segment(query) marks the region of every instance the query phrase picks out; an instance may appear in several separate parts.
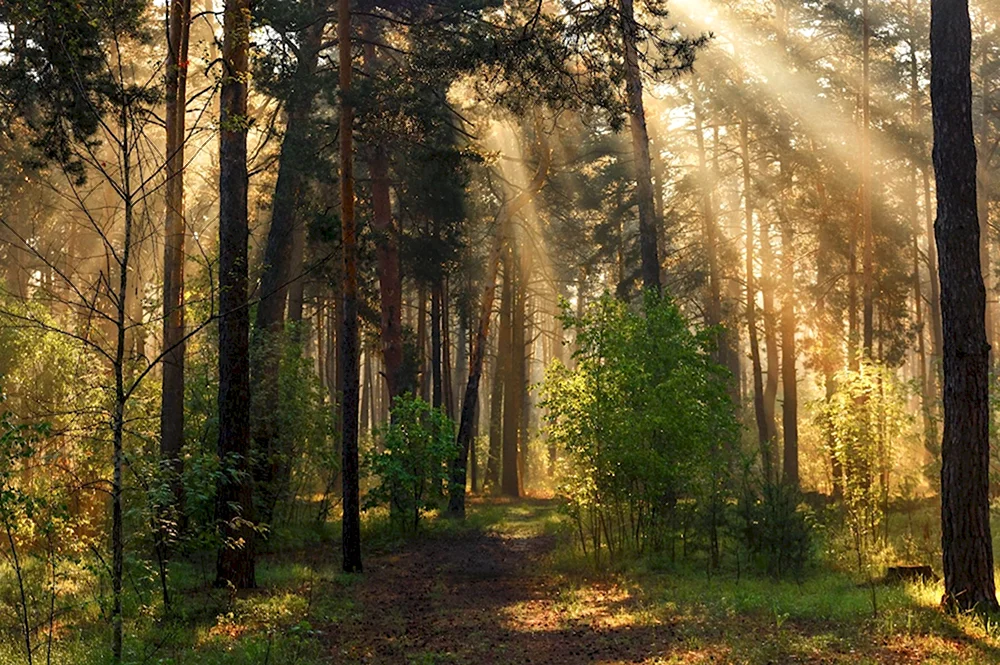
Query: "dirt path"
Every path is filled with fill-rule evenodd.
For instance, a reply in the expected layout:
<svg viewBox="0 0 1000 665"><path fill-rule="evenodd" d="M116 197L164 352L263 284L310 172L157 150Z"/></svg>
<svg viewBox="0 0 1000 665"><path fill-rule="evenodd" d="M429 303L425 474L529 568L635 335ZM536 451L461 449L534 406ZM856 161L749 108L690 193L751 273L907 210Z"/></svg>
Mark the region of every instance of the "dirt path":
<svg viewBox="0 0 1000 665"><path fill-rule="evenodd" d="M660 596L646 598L645 587L610 576L566 577L556 572L550 556L559 544L555 536L546 534L543 525L554 506L540 501L507 506L502 525L486 532L469 531L418 538L396 553L368 558L363 578L332 591L343 595L351 609L322 631L331 662L337 665L683 665L703 663L846 665L909 665L919 663L1000 663L1000 650L947 628L941 633L929 627L915 632L879 629L877 623L781 617L763 612L710 612L701 606L687 607ZM942 621L932 609L926 618Z"/></svg>
<svg viewBox="0 0 1000 665"><path fill-rule="evenodd" d="M669 650L674 630L668 625L634 626L614 619L620 610L632 601L612 585L589 585L587 602L562 598L561 579L546 567L547 556L557 544L553 536L503 531L419 541L400 553L370 560L363 580L353 591L359 614L336 627L330 637L334 663L404 664L413 663L572 665L583 663L641 663Z"/></svg>

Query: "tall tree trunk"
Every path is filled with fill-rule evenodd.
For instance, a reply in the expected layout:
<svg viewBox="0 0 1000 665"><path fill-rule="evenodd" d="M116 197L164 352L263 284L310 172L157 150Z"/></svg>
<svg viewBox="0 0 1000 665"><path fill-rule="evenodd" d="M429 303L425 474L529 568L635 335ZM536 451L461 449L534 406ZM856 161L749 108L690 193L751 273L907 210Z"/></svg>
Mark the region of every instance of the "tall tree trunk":
<svg viewBox="0 0 1000 665"><path fill-rule="evenodd" d="M862 0L862 86L861 167L861 203L863 238L863 349L866 358L872 359L874 284L873 265L874 243L872 205L872 177L870 127L870 38L871 31L869 8L869 0Z"/></svg>
<svg viewBox="0 0 1000 665"><path fill-rule="evenodd" d="M504 282L501 292L500 315L493 370L493 378L491 382L489 434L489 455L487 460L486 481L492 491L498 491L500 486L500 472L502 455L504 378L504 368L510 343L510 320L512 289L509 282L510 276L509 268L504 260L503 278Z"/></svg>
<svg viewBox="0 0 1000 665"><path fill-rule="evenodd" d="M937 187L937 215L935 234L940 260L944 356L944 426L941 482L943 563L945 582L944 604L964 610L995 611L998 607L996 598L989 507L989 412L988 389L989 351L985 328L985 290L979 257L979 226L976 190L976 149L973 134L971 73L970 69L971 31L967 0L931 0L931 92L934 135L933 157Z"/></svg>
<svg viewBox="0 0 1000 665"><path fill-rule="evenodd" d="M441 333L442 359L442 382L443 400L445 411L450 419L454 419L455 413L452 384L453 378L449 308L449 281L446 275L441 286L440 301Z"/></svg>
<svg viewBox="0 0 1000 665"><path fill-rule="evenodd" d="M286 307L292 281L298 286L297 316L301 319L301 275L292 273L301 270L304 241L304 224L296 217L296 209L305 178L302 166L308 150L308 123L316 92L315 78L325 21L318 18L300 32L301 42L293 88L286 104L286 130L282 144L277 178L273 197L271 222L264 254L264 264L253 333L254 359L254 383L257 404L277 406L280 402L279 381ZM279 408L259 408L254 410L252 433L255 463L254 480L257 490L258 520L270 524L278 500L286 490L290 479L292 451L287 440L281 441L279 429Z"/></svg>
<svg viewBox="0 0 1000 665"><path fill-rule="evenodd" d="M132 121L130 104L127 97L123 101L119 118L122 173L121 186L121 198L124 210L123 242L117 266L119 270L117 290L114 294L115 311L114 316L115 342L113 353L112 366L115 384L115 395L112 418L113 456L112 501L112 632L112 660L117 665L123 661L123 628L124 556L125 552L123 500L124 482L123 472L126 461L124 450L125 410L129 393L125 385L128 320L127 315L127 299L129 288L130 257L133 249L132 244L134 205L131 177L132 161L132 139L129 131ZM26 605L23 609L26 618L28 610Z"/></svg>
<svg viewBox="0 0 1000 665"><path fill-rule="evenodd" d="M789 219L783 219L781 232L782 238L782 271L785 290L781 315L782 339L782 376L783 402L782 415L784 444L783 453L783 482L793 487L799 487L797 396L796 352L795 341L796 326L795 309L794 250L793 233Z"/></svg>
<svg viewBox="0 0 1000 665"><path fill-rule="evenodd" d="M360 432L371 431L372 420L371 419L374 383L373 379L371 355L370 351L364 351L363 356L362 368L363 367L361 388L360 427Z"/></svg>
<svg viewBox="0 0 1000 665"><path fill-rule="evenodd" d="M704 140L704 129L698 90L698 82L693 82L693 89L695 133L697 144L702 194L700 198L703 218L703 234L708 273L708 296L705 308L705 323L709 326L721 325L722 315L721 291L718 259L719 232L713 193L712 178L707 163L707 158ZM720 338L717 348L717 362L724 362L725 351L723 342Z"/></svg>
<svg viewBox="0 0 1000 665"><path fill-rule="evenodd" d="M655 290L658 294L661 288L659 260L657 246L657 223L655 212L648 136L643 103L642 83L637 44L638 38L638 28L634 15L633 0L620 0L619 10L625 58L626 94L637 187L636 192L639 215L639 231L643 288Z"/></svg>
<svg viewBox="0 0 1000 665"><path fill-rule="evenodd" d="M415 389L415 377L404 375L404 351L402 327L402 282L399 249L399 236L392 218L388 157L385 146L381 141L371 147L368 168L371 179L372 201L371 227L375 237L376 271L379 282L380 300L380 335L385 374L390 400ZM364 64L366 73L371 77L377 75L378 61L371 19L364 24L369 36L364 47Z"/></svg>
<svg viewBox="0 0 1000 665"><path fill-rule="evenodd" d="M919 204L920 194L917 181L918 164L914 164L910 174L910 185L912 189L909 211L913 231L912 238L912 259L914 308L917 332L917 354L919 366L920 394L921 410L925 448L929 452L937 448L937 434L932 414L934 389L932 387L926 352L926 322L923 312L923 296L920 263L919 239L921 234L921 222L919 212ZM907 0L908 24L908 68L910 91L910 120L912 127L916 128L920 120L921 97L919 86L919 71L916 52L916 19L914 11L914 0Z"/></svg>
<svg viewBox="0 0 1000 665"><path fill-rule="evenodd" d="M433 284L431 291L431 364L432 386L432 405L436 408L441 408L444 403L442 369L442 335L441 298L442 288L440 279Z"/></svg>
<svg viewBox="0 0 1000 665"><path fill-rule="evenodd" d="M352 62L351 15L350 0L338 0L338 34L340 98L340 182L343 270L343 315L341 331L341 352L343 367L341 390L342 402L342 475L343 479L342 568L347 573L362 571L360 525L358 428L359 388L359 348L357 234L354 211L353 136L354 111L351 100Z"/></svg>
<svg viewBox="0 0 1000 665"><path fill-rule="evenodd" d="M551 152L539 119L536 115L535 133L539 151L539 161L536 172L528 186L506 204L499 214L491 249L487 259L487 277L482 298L476 337L470 356L470 369L463 402L457 438L459 453L452 465L448 513L457 517L465 517L466 472L473 431L473 421L476 414L479 386L496 288L496 282L506 235L512 218L533 200L546 182L551 158Z"/></svg>
<svg viewBox="0 0 1000 665"><path fill-rule="evenodd" d="M165 121L166 129L164 269L163 274L163 349L161 389L160 449L161 463L171 490L172 504L163 516L166 521L175 520L179 529L184 527L184 496L182 478L183 467L185 328L184 301L185 223L184 196L184 161L187 64L191 17L191 0L167 0L168 18ZM165 556L171 535L165 524L159 533L161 556Z"/></svg>
<svg viewBox="0 0 1000 665"><path fill-rule="evenodd" d="M758 337L756 314L756 288L754 268L753 198L747 122L744 117L740 124L740 145L742 164L746 246L745 247L746 265L745 271L746 291L746 314L751 357L754 388L754 410L758 433L758 440L764 477L770 481L773 477L772 441L768 427L765 401L763 377Z"/></svg>
<svg viewBox="0 0 1000 665"><path fill-rule="evenodd" d="M418 296L416 341L417 345L417 363L419 374L420 395L424 401L431 402L431 375L427 370L427 296L425 284L421 283L418 287L417 298Z"/></svg>
<svg viewBox="0 0 1000 665"><path fill-rule="evenodd" d="M223 467L232 471L220 475L216 504L216 520L222 531L223 540L218 554L216 585L249 588L255 587L253 501L250 463L250 402L249 367L248 250L247 95L250 12L249 0L226 0L224 17L223 76L220 104L219 284L220 288L219 359L219 431L218 454Z"/></svg>
<svg viewBox="0 0 1000 665"><path fill-rule="evenodd" d="M471 474L470 481L470 488L473 493L478 492L481 485L477 447L477 440L480 426L478 413L473 413L470 437L469 470ZM460 336L462 343L458 344L460 349L464 349L467 342L469 354L475 347L475 336L471 328L468 331L466 341L466 333ZM460 371L460 377L467 379L466 374L467 370L464 366ZM467 366L468 360L465 352L460 355L467 358L463 365ZM460 330L464 333L464 325Z"/></svg>
<svg viewBox="0 0 1000 665"><path fill-rule="evenodd" d="M516 497L520 496L518 464L520 417L520 409L523 405L522 390L518 365L523 363L523 315L518 317L520 283L523 277L519 268L517 255L509 252L507 265L511 267L511 281L513 286L510 345L504 351L504 401L501 476L501 493L505 496Z"/></svg>
<svg viewBox="0 0 1000 665"><path fill-rule="evenodd" d="M763 213L759 218L759 225L761 264L761 276L759 283L762 296L762 314L767 368L764 389L764 409L768 441L777 442L776 407L776 400L778 388L779 366L779 358L774 290L776 275L774 258L770 235L771 226L769 216Z"/></svg>
<svg viewBox="0 0 1000 665"><path fill-rule="evenodd" d="M523 256L521 263L515 305L514 317L512 322L515 381L518 391L518 404L515 410L518 418L517 437L517 484L519 496L524 496L527 477L527 466L529 454L530 403L529 394L529 370L532 354L532 317L528 310L528 285L532 268L529 256Z"/></svg>

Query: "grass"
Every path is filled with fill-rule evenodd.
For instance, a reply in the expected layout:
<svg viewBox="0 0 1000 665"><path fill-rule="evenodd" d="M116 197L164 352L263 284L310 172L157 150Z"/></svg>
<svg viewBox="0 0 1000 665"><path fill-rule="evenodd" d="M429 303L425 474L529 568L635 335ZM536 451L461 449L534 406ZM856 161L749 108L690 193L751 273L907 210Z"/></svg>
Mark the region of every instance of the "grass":
<svg viewBox="0 0 1000 665"><path fill-rule="evenodd" d="M415 538L460 541L467 534L493 529L508 539L546 537L559 543L539 568L556 591L551 598L502 607L496 618L510 627L546 625L550 631L600 630L611 639L629 640L645 627L669 628L669 641L649 654L645 664L723 662L756 664L773 662L888 663L1000 663L1000 619L970 615L950 616L938 609L942 588L939 582L877 587L877 613L873 612L869 589L829 565L822 565L798 582L730 573L708 575L697 560L669 565L646 559L597 572L572 544L569 527L552 502L499 503L472 501L464 523L431 515ZM172 567L173 612L165 616L152 575L138 575L129 593L126 662L165 665L313 665L335 662L325 636L345 622L360 621L370 609L362 601L364 577L339 573L336 531L323 526L312 533L275 534L258 564L258 590L236 593L209 587L210 558L175 563ZM50 662L69 665L102 665L109 662L106 592L85 568L65 569ZM11 576L5 572L0 595L0 665L27 663L11 600ZM386 516L375 514L365 519L364 534L368 556L391 556L409 545L389 528ZM895 518L890 528L899 535L901 552L926 516L930 509ZM454 654L417 650L408 656L411 663L455 663ZM38 631L35 663L47 662L46 630ZM428 603L443 603L447 588L438 582L430 586ZM37 608L44 606L44 589L36 589ZM914 549L908 556L931 556Z"/></svg>

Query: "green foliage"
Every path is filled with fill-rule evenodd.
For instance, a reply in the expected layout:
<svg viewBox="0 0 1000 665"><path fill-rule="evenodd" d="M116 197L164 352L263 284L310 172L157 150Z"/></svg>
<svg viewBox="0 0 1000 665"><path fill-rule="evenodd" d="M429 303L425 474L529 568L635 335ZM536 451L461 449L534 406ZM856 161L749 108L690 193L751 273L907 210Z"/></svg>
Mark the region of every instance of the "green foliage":
<svg viewBox="0 0 1000 665"><path fill-rule="evenodd" d="M830 452L842 470L843 514L851 548L856 561L858 574L870 581L876 574L874 568L887 539L884 529L890 494L890 474L909 417L906 411L904 388L892 369L864 360L857 371L846 370L837 375L837 392L821 407L818 418L831 448Z"/></svg>
<svg viewBox="0 0 1000 665"><path fill-rule="evenodd" d="M771 480L756 473L752 464L748 461L744 464L742 481L738 499L734 523L738 540L750 565L754 568L777 578L789 575L800 578L808 566L815 561L816 552L814 535L813 514L802 504L799 491L794 487Z"/></svg>
<svg viewBox="0 0 1000 665"><path fill-rule="evenodd" d="M436 409L417 397L405 395L395 398L391 411L390 424L376 433L382 449L371 450L366 454L362 463L368 474L379 478L379 483L366 494L364 505L366 509L389 505L391 516L396 525L404 530L417 530L421 512L435 507L440 497L436 490L449 479L449 463L457 454L454 424L441 409Z"/></svg>
<svg viewBox="0 0 1000 665"><path fill-rule="evenodd" d="M640 311L607 295L590 305L582 317L573 317L564 307L564 325L577 330L577 366L573 371L558 362L548 368L542 389L543 405L547 410L547 435L569 454L561 489L583 545L598 561L604 548L611 554L662 546L673 528L677 502L684 497L716 495L721 444L736 439L737 425L726 389L726 370L711 360L710 351L714 331L694 331L673 301L648 295Z"/></svg>

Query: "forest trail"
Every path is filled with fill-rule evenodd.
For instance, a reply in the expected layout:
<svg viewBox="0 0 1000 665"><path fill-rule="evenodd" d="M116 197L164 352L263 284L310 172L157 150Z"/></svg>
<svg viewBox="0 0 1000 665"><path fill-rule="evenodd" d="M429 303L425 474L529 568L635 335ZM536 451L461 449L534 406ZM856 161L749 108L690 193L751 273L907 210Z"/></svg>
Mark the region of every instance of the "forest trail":
<svg viewBox="0 0 1000 665"><path fill-rule="evenodd" d="M902 633L864 615L852 620L790 615L771 608L776 596L755 601L762 609L737 609L735 587L655 574L641 581L625 575L582 573L579 565L562 565L560 541L567 533L559 528L555 501L528 500L507 504L481 503L477 509L494 510L499 517L483 529L462 527L431 530L394 551L367 557L365 573L331 592L342 593L348 610L321 631L330 662L340 665L674 665L703 663L790 664L833 664L1000 663L1000 650L944 625L936 609L915 610L908 620L924 626ZM810 595L815 592L791 584L783 593ZM743 593L754 594L752 583L744 582Z"/></svg>
<svg viewBox="0 0 1000 665"><path fill-rule="evenodd" d="M675 641L671 625L632 625L628 609L635 601L612 582L588 584L577 593L567 594L567 580L552 571L549 560L558 538L539 529L538 516L554 512L553 503L537 501L513 509L515 517L488 531L421 539L397 553L369 559L364 578L353 591L360 611L330 632L333 662L395 665L417 663L569 665L583 663L656 663Z"/></svg>

